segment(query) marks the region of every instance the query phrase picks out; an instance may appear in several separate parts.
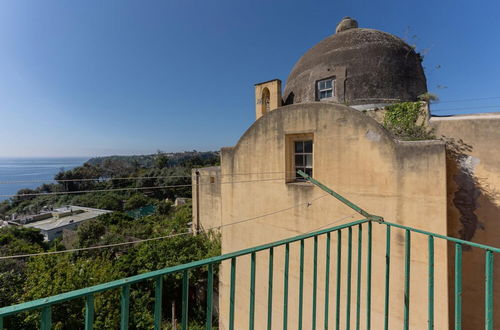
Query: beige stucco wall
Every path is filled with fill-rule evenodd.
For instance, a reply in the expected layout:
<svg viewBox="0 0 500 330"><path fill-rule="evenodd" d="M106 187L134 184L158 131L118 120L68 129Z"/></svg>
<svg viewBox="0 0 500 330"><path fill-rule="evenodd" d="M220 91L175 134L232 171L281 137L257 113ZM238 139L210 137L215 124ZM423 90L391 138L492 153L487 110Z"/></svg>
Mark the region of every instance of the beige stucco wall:
<svg viewBox="0 0 500 330"><path fill-rule="evenodd" d="M221 217L222 212L221 187L220 183L221 183L220 167L214 166L215 167L200 168L192 170L192 200L193 216L192 227L194 232L196 232L199 226L203 229L207 230L213 228L219 228L222 222Z"/></svg>
<svg viewBox="0 0 500 330"><path fill-rule="evenodd" d="M314 177L372 213L383 216L387 220L442 234L447 234L446 181L446 161L444 143L436 141L396 143L378 123L361 112L341 105L311 103L282 107L267 114L256 121L242 137L235 147L222 149L221 169L222 223L227 224L267 214L303 203L298 207L222 229L222 254L359 219L352 210L329 196L318 199L325 193L310 184L285 183L285 135L297 133L312 133L314 137ZM411 307L410 324L413 329L427 327L427 296L423 292L427 287L427 239L412 234ZM385 250L385 226L373 224L372 329L379 329L383 325ZM391 283L391 328L401 326L403 318L404 232L394 228L392 236ZM448 297L447 252L444 243L436 241L436 266L435 305L436 329L445 329L448 325ZM250 258L239 258L237 264L235 329L248 327ZM256 329L264 329L267 317L267 253L257 253ZM275 249L273 328L282 328L283 280L283 249ZM290 246L289 326L296 329L298 290L298 243ZM306 242L306 254L304 296L304 328L310 328L311 320L312 266L312 242ZM220 329L227 329L229 301L228 297L229 263L223 263L220 276ZM323 324L325 244L324 237L319 239L317 325ZM345 327L346 253L347 231L343 235L341 324ZM334 326L335 268L335 241L333 237L330 294L330 327ZM365 247L363 251L362 293L361 314L365 313ZM353 274L357 274L357 230L353 230ZM353 277L351 322L355 320L355 277ZM267 173L238 176L238 184L232 176L244 173ZM366 323L362 317L361 329ZM368 230L364 227L364 238Z"/></svg>
<svg viewBox="0 0 500 330"><path fill-rule="evenodd" d="M482 114L445 117L432 117L430 122L437 136L443 136L448 140L454 139L454 144L462 148L461 160L458 165L451 158L448 164L448 235L500 248L500 114L496 114ZM484 252L479 249L466 249L463 253L463 263L464 267L463 280L464 285L463 298L463 317L464 329L477 329L484 328ZM495 315L500 315L500 291L495 289ZM495 269L496 279L495 288L500 287L500 262L495 262ZM496 328L500 327L500 323L496 321ZM454 263L450 263L451 270Z"/></svg>

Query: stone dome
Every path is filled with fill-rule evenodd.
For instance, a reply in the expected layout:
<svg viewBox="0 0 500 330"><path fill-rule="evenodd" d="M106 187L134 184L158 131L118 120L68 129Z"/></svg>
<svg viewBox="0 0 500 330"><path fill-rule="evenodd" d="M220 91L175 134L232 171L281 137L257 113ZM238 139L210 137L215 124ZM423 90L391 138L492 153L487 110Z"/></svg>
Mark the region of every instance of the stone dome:
<svg viewBox="0 0 500 330"><path fill-rule="evenodd" d="M419 95L427 92L426 80L421 63L421 56L415 52L413 48L397 37L388 33L376 30L363 28L357 28L357 21L347 17L342 20L337 27L338 32L324 39L305 53L295 65L288 78L284 92L284 104L291 104L320 101L318 82L327 79L334 79L332 97L322 98L321 101L342 103L352 105L386 104L401 101L415 101Z"/></svg>

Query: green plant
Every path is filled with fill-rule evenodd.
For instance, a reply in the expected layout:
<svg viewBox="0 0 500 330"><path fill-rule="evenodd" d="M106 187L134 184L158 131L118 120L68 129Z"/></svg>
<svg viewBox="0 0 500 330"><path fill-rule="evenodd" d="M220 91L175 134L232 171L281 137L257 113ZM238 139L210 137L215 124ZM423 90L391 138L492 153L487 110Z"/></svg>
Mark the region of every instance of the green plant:
<svg viewBox="0 0 500 330"><path fill-rule="evenodd" d="M439 96L435 94L427 92L422 94L417 97L419 101L425 101L430 103L431 102L438 102L439 100Z"/></svg>
<svg viewBox="0 0 500 330"><path fill-rule="evenodd" d="M423 102L404 102L393 104L387 107L383 122L384 127L394 134L398 138L402 140L426 140L435 138L430 128L426 125L425 114L423 108Z"/></svg>

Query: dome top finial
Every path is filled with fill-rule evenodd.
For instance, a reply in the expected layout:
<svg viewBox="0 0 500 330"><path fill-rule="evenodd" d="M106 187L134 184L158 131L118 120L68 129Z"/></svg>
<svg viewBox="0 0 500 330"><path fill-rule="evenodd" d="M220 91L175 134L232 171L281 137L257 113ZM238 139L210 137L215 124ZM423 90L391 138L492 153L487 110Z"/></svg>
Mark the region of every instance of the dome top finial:
<svg viewBox="0 0 500 330"><path fill-rule="evenodd" d="M347 16L343 18L342 19L339 23L336 28L335 33L338 33L349 29L358 28L358 22L354 19Z"/></svg>

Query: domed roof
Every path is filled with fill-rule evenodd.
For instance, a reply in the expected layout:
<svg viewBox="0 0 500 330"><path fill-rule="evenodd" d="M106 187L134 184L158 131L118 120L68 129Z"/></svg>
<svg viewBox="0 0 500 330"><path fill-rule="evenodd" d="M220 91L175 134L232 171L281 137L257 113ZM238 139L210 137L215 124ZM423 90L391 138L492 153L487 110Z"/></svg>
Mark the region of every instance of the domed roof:
<svg viewBox="0 0 500 330"><path fill-rule="evenodd" d="M400 101L415 101L419 95L427 92L426 80L421 63L421 59L414 49L399 38L388 33L371 29L357 28L357 21L345 17L337 27L338 32L326 38L306 52L293 68L287 80L284 92L284 104L292 104L319 101L318 82L324 79L335 78L333 97L320 100L353 105L389 103Z"/></svg>

